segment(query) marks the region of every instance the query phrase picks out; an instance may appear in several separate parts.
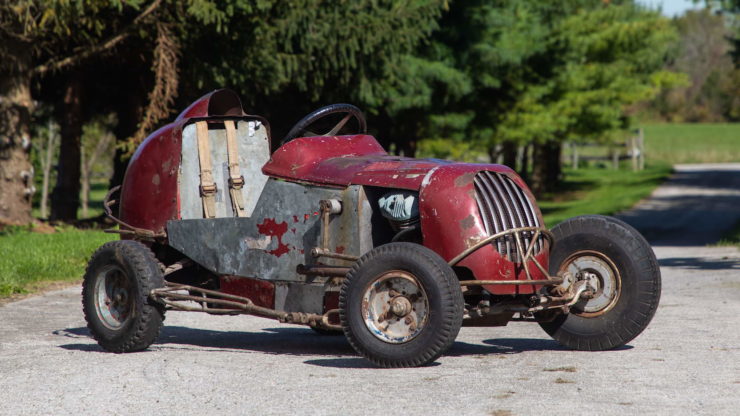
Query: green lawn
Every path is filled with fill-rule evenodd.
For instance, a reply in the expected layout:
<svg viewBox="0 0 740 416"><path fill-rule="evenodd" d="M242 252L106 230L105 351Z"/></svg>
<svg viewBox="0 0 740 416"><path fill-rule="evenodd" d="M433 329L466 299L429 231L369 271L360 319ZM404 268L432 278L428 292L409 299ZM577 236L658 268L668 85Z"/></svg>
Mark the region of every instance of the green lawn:
<svg viewBox="0 0 740 416"><path fill-rule="evenodd" d="M711 123L703 124L675 123L673 124L646 124L644 128L646 160L651 161L663 161L671 164L684 163L705 163L740 162L740 123Z"/></svg>
<svg viewBox="0 0 740 416"><path fill-rule="evenodd" d="M726 232L717 244L717 245L722 246L736 246L740 249L740 221L730 230Z"/></svg>
<svg viewBox="0 0 740 416"><path fill-rule="evenodd" d="M98 247L106 242L118 238L113 234L106 234L98 230L82 230L68 229L51 234L42 234L19 228L13 228L0 232L0 293L0 297L26 292L35 284L42 281L71 281L79 279L83 276L86 264L89 258Z"/></svg>
<svg viewBox="0 0 740 416"><path fill-rule="evenodd" d="M649 196L653 189L665 180L671 171L671 166L666 163L657 162L648 164L645 170L638 172L633 172L624 167L620 171L594 167L584 168L577 170L566 170L565 178L558 191L550 195L546 195L538 200L546 225L551 227L568 218L579 215L588 214L598 214L609 215L628 209L641 200Z"/></svg>

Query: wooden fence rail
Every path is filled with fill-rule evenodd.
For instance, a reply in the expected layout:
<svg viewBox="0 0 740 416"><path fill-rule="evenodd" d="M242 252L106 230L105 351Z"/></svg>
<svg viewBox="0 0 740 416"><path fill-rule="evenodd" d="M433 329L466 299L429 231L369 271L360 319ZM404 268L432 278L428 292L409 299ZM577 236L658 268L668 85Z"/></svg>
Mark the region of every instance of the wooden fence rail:
<svg viewBox="0 0 740 416"><path fill-rule="evenodd" d="M645 162L644 145L644 132L641 128L635 131L635 134L623 143L615 143L610 145L606 145L593 143L584 143L570 142L568 146L570 150L569 161L572 168L577 170L581 160L610 160L612 164L612 169L618 170L620 160L631 159L631 166L633 171L643 170ZM583 155L579 153L579 147L606 147L608 155Z"/></svg>

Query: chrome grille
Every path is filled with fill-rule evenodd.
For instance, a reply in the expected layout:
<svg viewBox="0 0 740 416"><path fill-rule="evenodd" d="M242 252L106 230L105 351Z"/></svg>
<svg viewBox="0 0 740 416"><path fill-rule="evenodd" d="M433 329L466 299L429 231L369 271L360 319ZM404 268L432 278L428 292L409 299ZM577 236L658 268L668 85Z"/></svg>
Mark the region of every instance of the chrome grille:
<svg viewBox="0 0 740 416"><path fill-rule="evenodd" d="M528 227L542 227L532 203L522 189L509 177L499 173L487 171L477 172L474 182L478 207L487 233L492 235L515 228ZM504 238L496 240L495 245L498 252L514 261L518 259L513 235L509 235ZM521 232L525 248L528 247L534 232ZM539 252L543 247L542 236L534 245L534 253Z"/></svg>

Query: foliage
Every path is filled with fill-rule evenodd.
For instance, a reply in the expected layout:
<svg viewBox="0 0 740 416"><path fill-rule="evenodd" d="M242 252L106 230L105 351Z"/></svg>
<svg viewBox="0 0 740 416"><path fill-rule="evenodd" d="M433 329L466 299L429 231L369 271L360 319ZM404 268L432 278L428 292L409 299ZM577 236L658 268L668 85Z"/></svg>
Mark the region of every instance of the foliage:
<svg viewBox="0 0 740 416"><path fill-rule="evenodd" d="M258 98L291 89L312 102L340 97L350 99L364 105L375 106L385 103L387 86L395 84L404 65L402 58L436 27L436 21L447 1L437 0L398 1L384 0L362 0L349 2L340 0L262 1L228 0L212 8L212 2L201 0L191 2L188 10L193 18L180 23L189 30L180 32L184 47L189 53L183 56L183 65L189 81L199 90L215 85L232 85L250 94L243 94L249 105Z"/></svg>
<svg viewBox="0 0 740 416"><path fill-rule="evenodd" d="M675 47L675 57L667 62L667 68L676 71L686 73L689 81L685 86L663 91L652 105L653 109L661 119L672 121L713 122L737 119L740 115L740 69L735 68L730 55L732 48L730 41L732 32L723 16L714 14L705 9L697 11L690 11L673 21L680 34L680 38Z"/></svg>
<svg viewBox="0 0 740 416"><path fill-rule="evenodd" d="M92 159L92 166L89 168L92 175L91 179L104 180L111 176L113 167L112 165L114 153L114 140L105 140L104 136L113 134L111 132L117 121L114 114L101 114L94 118L83 126L81 141L82 160L89 163Z"/></svg>
<svg viewBox="0 0 740 416"><path fill-rule="evenodd" d="M108 241L115 239L114 235L104 233L100 231L88 231L69 229L64 229L52 234L43 234L32 231L25 227L6 230L0 233L0 251L3 255L0 259L0 297L6 296L16 293L24 293L30 285L36 282L50 280L76 280L82 277L87 261L96 248Z"/></svg>
<svg viewBox="0 0 740 416"><path fill-rule="evenodd" d="M621 5L581 8L570 14L563 13L558 20L551 22L551 30L542 41L546 49L542 58L537 60L538 66L534 78L517 80L519 92L512 109L503 116L497 137L518 142L578 139L596 139L613 131L630 127L626 112L630 105L652 98L662 88L676 84L681 76L660 70L674 33L667 20L656 13L644 10L628 1Z"/></svg>

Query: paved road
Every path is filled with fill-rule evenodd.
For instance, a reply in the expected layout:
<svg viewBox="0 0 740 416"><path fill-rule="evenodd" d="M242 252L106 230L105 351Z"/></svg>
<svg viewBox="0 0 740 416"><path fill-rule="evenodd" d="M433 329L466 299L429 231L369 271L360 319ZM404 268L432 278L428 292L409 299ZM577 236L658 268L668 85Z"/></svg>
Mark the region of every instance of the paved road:
<svg viewBox="0 0 740 416"><path fill-rule="evenodd" d="M646 236L653 246L702 246L717 242L724 232L740 221L740 162L731 164L711 164L677 165L673 168L675 172L668 182L654 191L650 198L634 209L619 216L637 228Z"/></svg>
<svg viewBox="0 0 740 416"><path fill-rule="evenodd" d="M81 314L79 288L71 288L16 302L0 308L0 415L103 414L133 415L142 414L256 414L413 414L527 415L606 414L735 415L740 405L740 252L734 248L691 246L691 241L674 240L656 247L663 275L663 298L651 326L638 338L621 350L593 353L563 350L533 323L512 323L503 328L464 328L453 348L432 367L392 370L372 368L356 356L343 338L315 335L311 330L253 317L218 317L180 312L169 314L159 341L146 352L120 355L105 353L90 339ZM624 216L637 225L643 215L667 221L675 221L649 208L680 213L690 209L708 209L722 201L729 206L740 207L736 190L740 166L717 178L735 178L729 184L716 183L717 195L684 181L685 191L702 194L702 199L685 194L675 200L691 202L682 208L649 200L640 209L644 214ZM702 184L703 174L682 175L681 170L670 186L691 176Z"/></svg>

